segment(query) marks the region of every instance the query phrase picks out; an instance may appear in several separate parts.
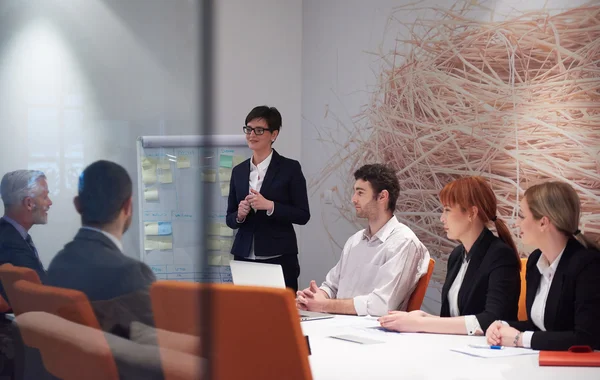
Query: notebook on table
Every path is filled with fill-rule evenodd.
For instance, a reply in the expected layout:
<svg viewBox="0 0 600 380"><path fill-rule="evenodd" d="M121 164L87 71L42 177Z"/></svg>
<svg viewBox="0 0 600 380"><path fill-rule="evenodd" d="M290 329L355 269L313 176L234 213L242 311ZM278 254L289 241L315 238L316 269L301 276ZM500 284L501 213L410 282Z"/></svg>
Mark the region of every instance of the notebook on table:
<svg viewBox="0 0 600 380"><path fill-rule="evenodd" d="M565 366L588 367L600 367L600 352L594 351L588 346L575 346L566 351L540 351L539 356L539 366Z"/></svg>
<svg viewBox="0 0 600 380"><path fill-rule="evenodd" d="M234 285L263 286L286 289L282 268L281 265L256 262L236 261L232 260L230 263L232 278ZM331 318L334 316L329 314L316 312L298 310L301 321L305 321Z"/></svg>

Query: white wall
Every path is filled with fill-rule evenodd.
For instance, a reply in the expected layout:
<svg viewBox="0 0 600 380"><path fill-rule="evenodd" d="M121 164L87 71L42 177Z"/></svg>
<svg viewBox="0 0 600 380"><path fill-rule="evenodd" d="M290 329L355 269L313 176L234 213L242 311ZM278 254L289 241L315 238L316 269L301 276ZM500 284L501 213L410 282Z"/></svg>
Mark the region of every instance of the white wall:
<svg viewBox="0 0 600 380"><path fill-rule="evenodd" d="M65 243L72 239L80 223L72 205L78 176L85 166L98 159L112 160L122 164L136 181L135 139L139 135L200 133L198 114L201 103L196 88L200 67L198 2L191 0L28 0L4 0L0 5L0 173L22 168L34 168L46 171L53 202L48 225L35 227L30 231L46 266ZM284 155L300 158L300 96L301 0L281 2L275 1L218 0L217 5L215 51L218 70L215 75L216 101L214 133L240 133L246 113L255 105L265 103L277 106L282 111L284 122L283 132L276 146ZM138 222L134 219L131 230L124 237L126 254L139 257ZM257 22L255 14L263 17Z"/></svg>
<svg viewBox="0 0 600 380"><path fill-rule="evenodd" d="M291 158L300 159L301 153L301 81L302 27L302 0L217 0L216 16L217 32L215 36L216 55L215 72L216 95L215 128L219 134L240 134L246 115L254 106L266 104L278 108L282 115L283 123L280 136L274 146L280 153Z"/></svg>

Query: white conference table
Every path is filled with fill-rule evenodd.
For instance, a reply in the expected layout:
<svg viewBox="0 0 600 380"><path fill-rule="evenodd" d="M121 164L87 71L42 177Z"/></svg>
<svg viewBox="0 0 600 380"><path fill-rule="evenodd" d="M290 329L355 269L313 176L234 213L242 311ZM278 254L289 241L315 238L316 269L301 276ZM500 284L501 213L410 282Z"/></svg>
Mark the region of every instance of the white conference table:
<svg viewBox="0 0 600 380"><path fill-rule="evenodd" d="M547 380L573 378L595 380L600 379L600 368L560 367L539 367L537 354L499 358L482 358L451 351L449 349L465 347L469 344L485 344L485 338L464 336L433 334L394 333L368 329L378 325L375 318L369 317L335 316L334 318L301 322L304 334L308 335L312 354L309 359L314 380L345 379L424 379L463 380L500 379L513 380L524 379L528 380L541 379ZM330 335L349 334L365 337L384 342L377 344L360 344L331 338Z"/></svg>

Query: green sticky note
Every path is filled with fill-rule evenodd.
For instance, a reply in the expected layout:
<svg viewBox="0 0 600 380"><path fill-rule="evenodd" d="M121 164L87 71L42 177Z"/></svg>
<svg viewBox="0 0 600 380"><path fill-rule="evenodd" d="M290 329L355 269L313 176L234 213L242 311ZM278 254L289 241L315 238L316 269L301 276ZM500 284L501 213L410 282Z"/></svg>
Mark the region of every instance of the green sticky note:
<svg viewBox="0 0 600 380"><path fill-rule="evenodd" d="M247 157L236 155L234 155L233 158L233 166L236 166L240 164L247 159L245 158Z"/></svg>
<svg viewBox="0 0 600 380"><path fill-rule="evenodd" d="M221 167L232 168L233 164L233 156L229 155L225 155L221 154L220 157L220 161L219 166Z"/></svg>

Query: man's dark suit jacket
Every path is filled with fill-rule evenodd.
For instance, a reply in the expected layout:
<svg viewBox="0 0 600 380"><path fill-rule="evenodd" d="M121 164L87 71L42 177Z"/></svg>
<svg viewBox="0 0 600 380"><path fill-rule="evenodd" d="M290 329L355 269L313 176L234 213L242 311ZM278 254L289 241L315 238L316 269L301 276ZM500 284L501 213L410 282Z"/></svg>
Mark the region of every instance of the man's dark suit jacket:
<svg viewBox="0 0 600 380"><path fill-rule="evenodd" d="M64 249L57 254L50 264L48 271L47 284L54 286L78 290L86 294L92 304L103 330L115 332L119 335L129 335L121 331L128 332L131 321L138 321L153 326L149 289L151 285L156 279L152 271L146 264L124 255L108 237L99 232L86 229L80 229L73 241L65 245Z"/></svg>
<svg viewBox="0 0 600 380"><path fill-rule="evenodd" d="M4 219L0 219L0 265L9 263L15 266L31 268L36 271L43 284L46 280L46 273L41 262L36 255L34 250L23 238L15 227ZM5 300L10 303L7 296L0 281L0 293Z"/></svg>
<svg viewBox="0 0 600 380"><path fill-rule="evenodd" d="M282 156L273 149L273 155L260 190L261 194L267 199L273 201L275 205L273 215L267 216L265 210L256 211L252 210L243 223L237 223L236 219L239 204L249 193L250 158L233 168L230 184L226 222L231 229L240 229L236 234L231 253L237 256L246 257L250 255L253 239L255 253L262 256L289 255L298 254L297 240L293 224L305 225L309 220L310 216L306 183L299 162Z"/></svg>
<svg viewBox="0 0 600 380"><path fill-rule="evenodd" d="M541 331L531 320L531 309L542 277L536 265L541 254L540 250L533 251L528 258L526 276L526 307L528 320L517 322L506 321L513 327L520 331L534 331L531 341L531 348L537 350L566 350L575 345L587 345L597 350L600 350L600 252L587 249L575 239L571 238L568 242L556 269L547 298L544 316L544 326L547 331Z"/></svg>
<svg viewBox="0 0 600 380"><path fill-rule="evenodd" d="M475 315L484 333L492 322L496 320L517 319L518 310L518 301L520 293L520 261L513 250L505 243L485 227L468 254L469 265L458 294L458 305L461 316ZM442 289L442 304L440 316L445 317L450 317L448 293L460 269L464 255L464 246L461 244L453 250L448 259L447 276Z"/></svg>

